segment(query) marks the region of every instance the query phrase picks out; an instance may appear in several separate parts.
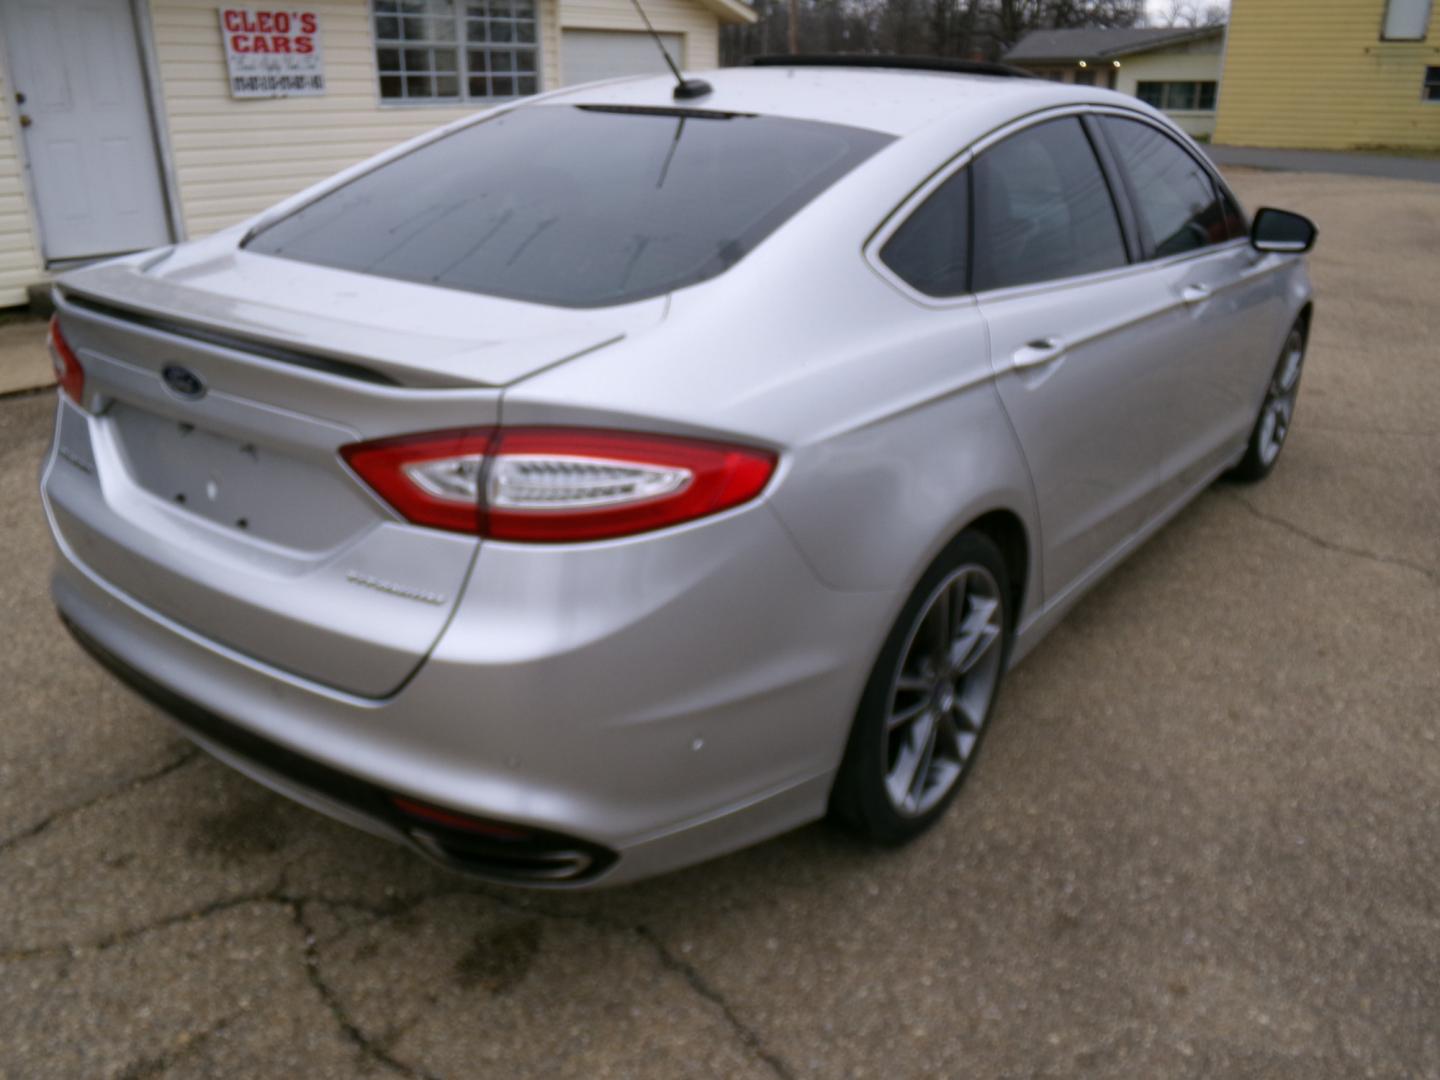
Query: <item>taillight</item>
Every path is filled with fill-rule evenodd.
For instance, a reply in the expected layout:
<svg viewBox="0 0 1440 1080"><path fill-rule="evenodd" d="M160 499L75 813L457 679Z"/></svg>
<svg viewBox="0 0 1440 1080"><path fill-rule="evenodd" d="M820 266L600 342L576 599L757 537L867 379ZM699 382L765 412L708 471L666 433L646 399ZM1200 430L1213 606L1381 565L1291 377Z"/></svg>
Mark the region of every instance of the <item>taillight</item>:
<svg viewBox="0 0 1440 1080"><path fill-rule="evenodd" d="M376 441L343 448L344 459L375 491L408 520L417 524L523 542L570 542L603 539L654 530L713 514L749 501L765 489L777 460L772 452L693 439L602 430L537 427L493 430L467 429Z"/></svg>
<svg viewBox="0 0 1440 1080"><path fill-rule="evenodd" d="M77 404L81 401L84 385L84 370L63 336L57 314L50 321L48 340L48 345L56 381L64 393Z"/></svg>
<svg viewBox="0 0 1440 1080"><path fill-rule="evenodd" d="M454 429L419 435L399 437L346 446L340 451L348 464L369 486L400 514L413 523L457 532L476 533L480 531L479 483L485 458L492 441L492 429Z"/></svg>

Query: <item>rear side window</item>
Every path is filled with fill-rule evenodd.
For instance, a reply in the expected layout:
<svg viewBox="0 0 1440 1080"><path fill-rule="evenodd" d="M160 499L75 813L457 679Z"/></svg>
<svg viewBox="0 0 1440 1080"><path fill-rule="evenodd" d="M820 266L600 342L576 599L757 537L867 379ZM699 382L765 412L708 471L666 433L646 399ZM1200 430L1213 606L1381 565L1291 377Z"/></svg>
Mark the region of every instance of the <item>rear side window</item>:
<svg viewBox="0 0 1440 1080"><path fill-rule="evenodd" d="M981 153L973 163L974 235L973 288L979 291L1092 273L1126 264L1127 256L1114 202L1093 150L1078 118L1067 117L1029 127Z"/></svg>
<svg viewBox="0 0 1440 1080"><path fill-rule="evenodd" d="M1152 258L1178 254L1228 240L1237 223L1227 221L1227 211L1208 172L1175 141L1146 123L1106 116L1102 120L1121 166L1128 178L1135 208L1145 234L1146 255Z"/></svg>
<svg viewBox="0 0 1440 1080"><path fill-rule="evenodd" d="M962 169L946 180L896 231L881 249L880 258L891 270L918 291L936 297L956 296L968 292L969 204L969 169Z"/></svg>
<svg viewBox="0 0 1440 1080"><path fill-rule="evenodd" d="M892 139L881 133L825 123L691 110L585 106L531 106L471 125L394 160L321 197L249 239L247 250L358 272L540 303L579 307L605 306L640 300L705 280L728 269L813 198Z"/></svg>

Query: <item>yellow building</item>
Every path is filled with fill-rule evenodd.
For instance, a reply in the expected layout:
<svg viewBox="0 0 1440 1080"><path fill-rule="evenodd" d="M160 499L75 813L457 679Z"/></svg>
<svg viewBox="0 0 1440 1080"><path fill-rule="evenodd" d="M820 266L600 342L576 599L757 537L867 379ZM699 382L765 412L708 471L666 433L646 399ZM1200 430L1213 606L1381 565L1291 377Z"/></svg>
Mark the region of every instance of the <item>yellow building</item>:
<svg viewBox="0 0 1440 1080"><path fill-rule="evenodd" d="M1432 14L1431 0L1233 0L1214 138L1217 143L1244 146L1326 149L1394 148L1440 150L1440 12Z"/></svg>
<svg viewBox="0 0 1440 1080"><path fill-rule="evenodd" d="M67 264L200 236L232 224L327 176L409 137L502 101L588 80L665 70L630 0L292 0L273 6L254 0L0 0L0 268L0 307L25 303L28 290ZM743 0L644 0L644 7L676 62L690 71L718 66L719 27L756 19Z"/></svg>

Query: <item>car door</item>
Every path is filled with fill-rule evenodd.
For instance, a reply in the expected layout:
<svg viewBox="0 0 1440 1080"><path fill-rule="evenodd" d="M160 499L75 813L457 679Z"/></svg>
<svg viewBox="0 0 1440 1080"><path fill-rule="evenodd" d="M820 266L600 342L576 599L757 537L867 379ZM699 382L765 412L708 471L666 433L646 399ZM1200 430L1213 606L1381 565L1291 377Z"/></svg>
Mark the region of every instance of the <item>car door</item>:
<svg viewBox="0 0 1440 1080"><path fill-rule="evenodd" d="M1024 450L1032 475L1041 520L1046 600L1059 597L1124 545L1156 510L1157 460L1179 404L1178 368L1170 361L1185 321L1165 283L1133 260L1139 253L1121 223L1126 204L1117 202L1081 117L1071 114L1030 124L978 149L973 165L973 288L990 333L991 360L998 391Z"/></svg>
<svg viewBox="0 0 1440 1080"><path fill-rule="evenodd" d="M1205 481L1242 443L1253 423L1261 391L1274 361L1274 329L1283 300L1279 278L1268 272L1261 255L1249 246L1247 225L1234 200L1202 162L1176 138L1140 116L1108 114L1097 118L1133 207L1145 259L1154 277L1176 299L1188 329L1178 337L1172 361L1179 373L1182 391L1171 414L1173 428L1165 437L1156 461L1162 473L1157 490L1161 503L1172 502Z"/></svg>

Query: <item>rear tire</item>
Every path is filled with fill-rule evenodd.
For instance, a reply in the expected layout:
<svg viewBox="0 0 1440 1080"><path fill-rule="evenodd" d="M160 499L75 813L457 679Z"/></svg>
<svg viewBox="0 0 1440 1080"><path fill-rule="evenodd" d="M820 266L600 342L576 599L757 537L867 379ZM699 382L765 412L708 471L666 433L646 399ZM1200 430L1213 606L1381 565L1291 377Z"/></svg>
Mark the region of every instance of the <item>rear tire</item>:
<svg viewBox="0 0 1440 1080"><path fill-rule="evenodd" d="M1266 390L1266 396L1252 431L1245 455L1240 462L1226 474L1226 478L1240 483L1255 483L1267 477L1276 465L1293 422L1306 348L1308 327L1302 317L1291 329Z"/></svg>
<svg viewBox="0 0 1440 1080"><path fill-rule="evenodd" d="M886 639L864 690L831 798L831 816L863 838L887 845L903 844L930 828L954 799L975 760L992 711L1008 657L1013 623L1012 597L1005 561L995 543L979 532L967 531L952 542L923 575Z"/></svg>

